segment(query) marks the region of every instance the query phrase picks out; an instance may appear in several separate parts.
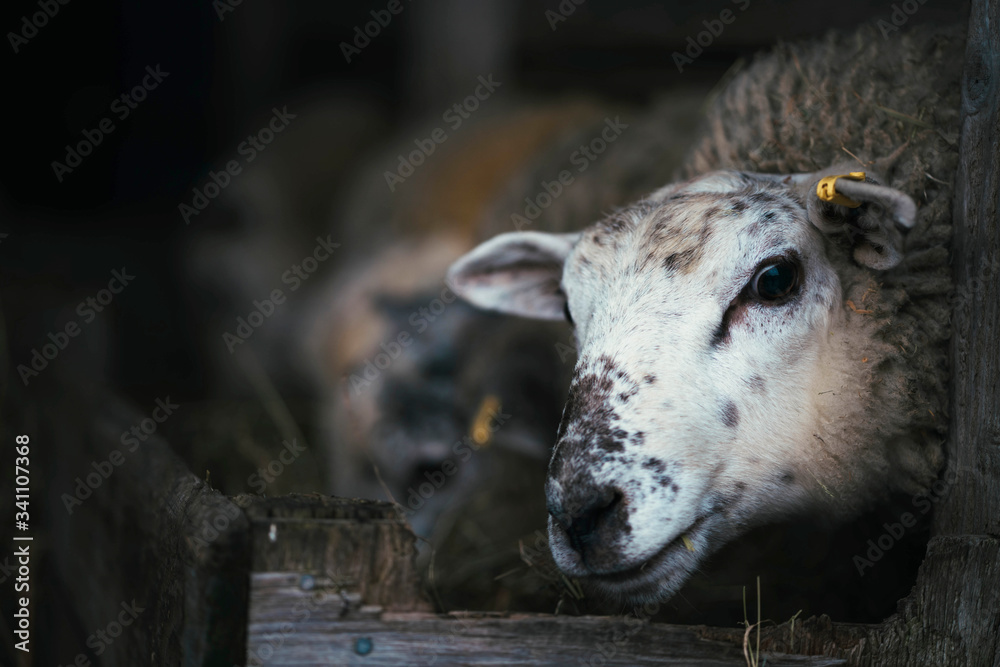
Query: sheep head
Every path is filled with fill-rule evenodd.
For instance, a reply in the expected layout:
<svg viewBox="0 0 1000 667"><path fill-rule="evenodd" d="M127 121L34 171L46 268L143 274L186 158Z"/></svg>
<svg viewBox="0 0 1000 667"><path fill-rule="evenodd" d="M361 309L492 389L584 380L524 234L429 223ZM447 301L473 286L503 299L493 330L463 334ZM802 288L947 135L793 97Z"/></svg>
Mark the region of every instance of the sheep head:
<svg viewBox="0 0 1000 667"><path fill-rule="evenodd" d="M574 325L579 357L549 468L546 489L551 549L559 568L614 596L633 601L669 598L708 555L750 528L800 512L849 516L886 489L930 482L936 468L932 456L910 456L907 429L871 418L844 438L843 421L865 413L874 397L871 366L888 357L885 342L873 338L865 306L879 301L875 272L895 266L902 257L902 233L915 223L915 206L908 196L873 180L837 181L836 188L852 207L819 200L815 190L822 176L849 171L841 168L819 173L782 176L720 171L664 188L579 233L554 235L535 232L506 233L482 244L453 265L449 277L456 292L479 307L533 318L570 320ZM845 305L844 283L871 283L872 298L860 304Z"/></svg>

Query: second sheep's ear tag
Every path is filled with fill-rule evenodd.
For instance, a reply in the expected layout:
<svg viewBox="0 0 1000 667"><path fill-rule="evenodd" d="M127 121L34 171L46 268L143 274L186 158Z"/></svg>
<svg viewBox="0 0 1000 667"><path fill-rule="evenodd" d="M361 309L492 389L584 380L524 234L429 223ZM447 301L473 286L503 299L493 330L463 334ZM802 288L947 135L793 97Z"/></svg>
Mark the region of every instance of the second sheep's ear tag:
<svg viewBox="0 0 1000 667"><path fill-rule="evenodd" d="M866 177L866 172L852 172L847 174L828 176L821 179L817 185L816 193L819 199L826 202L844 206L850 208L857 208L863 204L853 200L837 192L836 187L836 181L841 178L857 181L864 181Z"/></svg>
<svg viewBox="0 0 1000 667"><path fill-rule="evenodd" d="M500 399L495 394L487 394L483 399L478 409L475 417L471 425L469 435L473 442L480 448L486 447L491 444L493 432L490 427L491 421L500 411L501 405Z"/></svg>

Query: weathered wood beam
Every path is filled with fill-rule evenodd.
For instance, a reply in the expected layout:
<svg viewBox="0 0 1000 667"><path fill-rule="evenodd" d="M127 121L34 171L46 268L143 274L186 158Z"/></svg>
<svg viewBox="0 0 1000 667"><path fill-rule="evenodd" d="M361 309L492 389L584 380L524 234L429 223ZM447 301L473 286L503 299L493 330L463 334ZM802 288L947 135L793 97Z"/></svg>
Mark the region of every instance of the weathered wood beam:
<svg viewBox="0 0 1000 667"><path fill-rule="evenodd" d="M953 275L956 287L952 320L952 340L951 425L948 450L949 467L959 473L959 479L935 514L936 535L985 535L1000 538L1000 353L1000 143L1000 9L994 0L973 0L970 19L962 89L962 129L958 170L955 179L953 251Z"/></svg>
<svg viewBox="0 0 1000 667"><path fill-rule="evenodd" d="M327 587L392 611L428 611L430 606L421 593L422 585L415 568L416 539L406 522L391 503L376 501L339 498L317 494L294 494L286 496L269 498L244 494L234 499L244 510L249 519L252 536L252 569L254 573L294 572L311 577L317 593Z"/></svg>
<svg viewBox="0 0 1000 667"><path fill-rule="evenodd" d="M149 436L133 452L123 445L122 434L145 417L99 391L74 393L64 389L59 393L52 392L42 422L44 429L33 438L39 448L45 442L50 552L66 597L86 631L108 630L109 643L99 639L93 646L59 647L58 657L70 663L81 653L91 659L100 644L102 664L137 665L235 665L244 661L250 560L248 523L240 508L192 474L158 435ZM97 488L80 490L83 501L67 508L63 494L73 495L80 482L87 483L88 475ZM127 625L110 626L122 619L123 604L132 611Z"/></svg>
<svg viewBox="0 0 1000 667"><path fill-rule="evenodd" d="M403 665L523 665L540 666L573 665L638 666L649 665L746 666L742 645L704 639L699 627L648 623L621 617L572 617L535 614L499 615L468 612L439 615L424 613L384 613L359 607L340 618L324 608L348 609L332 596L309 597L295 592L295 585L285 588L284 609L272 605L266 609L253 600L251 607L261 611L252 615L250 656L259 657L265 665L286 667L325 664L377 667ZM834 658L786 655L773 652L761 655L760 664L778 665L845 665L846 661ZM290 628L284 622L292 616L291 608L310 608L311 614ZM254 587L254 600L260 595L274 602L274 591L261 580Z"/></svg>

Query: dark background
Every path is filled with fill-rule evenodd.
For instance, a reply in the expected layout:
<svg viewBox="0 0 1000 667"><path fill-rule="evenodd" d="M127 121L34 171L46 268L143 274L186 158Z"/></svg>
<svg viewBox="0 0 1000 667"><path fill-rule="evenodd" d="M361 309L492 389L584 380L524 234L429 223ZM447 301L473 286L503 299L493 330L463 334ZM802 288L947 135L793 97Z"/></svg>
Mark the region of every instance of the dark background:
<svg viewBox="0 0 1000 667"><path fill-rule="evenodd" d="M404 10L348 63L338 47L387 3L244 2L220 14L210 2L67 4L16 53L4 39L6 129L0 179L0 230L10 235L0 243L0 293L13 350L34 344L20 335L24 320L46 319L40 330L60 323L54 310L63 302L74 304L106 283L110 266L143 265L143 279L125 291L116 307L128 315L114 321L118 346L109 369L117 385L139 399L161 394L164 386L181 395L199 395L207 386L191 341L196 323L184 322L177 292L179 256L197 225L184 226L176 208L207 175L234 154L237 143L264 125L273 106L296 105L316 91L331 91L363 102L380 114L389 128L401 127L424 113L434 113L462 95L477 73L491 71L516 90L545 96L578 91L612 100L640 102L680 84L717 81L734 60L776 40L793 40L870 20L890 20L892 3L851 0L826 11L814 3L756 0L680 75L670 57L726 7L740 13L734 2L666 2L587 0L553 31L544 12L559 10L558 1L480 2L403 2ZM160 65L169 75L99 146L59 183L50 165L108 114L111 101L143 80L145 67ZM6 3L0 23L6 32L22 30L22 17L40 11L35 1ZM958 15L947 3L931 2L923 6L910 22L935 22Z"/></svg>

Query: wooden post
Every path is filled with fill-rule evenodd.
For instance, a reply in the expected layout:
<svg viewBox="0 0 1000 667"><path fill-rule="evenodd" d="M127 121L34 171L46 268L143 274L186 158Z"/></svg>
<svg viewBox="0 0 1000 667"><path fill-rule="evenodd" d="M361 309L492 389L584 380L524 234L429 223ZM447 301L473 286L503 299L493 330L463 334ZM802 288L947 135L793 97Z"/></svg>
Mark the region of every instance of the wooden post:
<svg viewBox="0 0 1000 667"><path fill-rule="evenodd" d="M103 392L49 392L42 432L32 439L47 446L46 469L50 554L68 603L86 632L103 630L113 623L122 622L109 645L100 640L100 659L107 664L134 665L243 665L250 561L248 522L240 508L192 474L158 435L149 436L131 452L121 436L145 418ZM79 653L93 654L96 646L80 645L59 656L70 661ZM77 492L78 480L89 480L97 487ZM80 503L65 501L75 495Z"/></svg>
<svg viewBox="0 0 1000 667"><path fill-rule="evenodd" d="M952 323L952 392L949 468L962 473L958 484L943 501L936 515L935 527L937 535L971 535L1000 537L1000 392L1000 225L1000 71L1000 9L995 1L975 0L972 4L962 89L962 131L959 166L955 179L953 257L956 294Z"/></svg>

